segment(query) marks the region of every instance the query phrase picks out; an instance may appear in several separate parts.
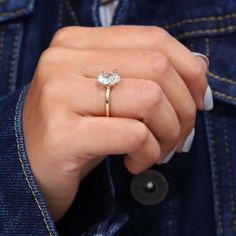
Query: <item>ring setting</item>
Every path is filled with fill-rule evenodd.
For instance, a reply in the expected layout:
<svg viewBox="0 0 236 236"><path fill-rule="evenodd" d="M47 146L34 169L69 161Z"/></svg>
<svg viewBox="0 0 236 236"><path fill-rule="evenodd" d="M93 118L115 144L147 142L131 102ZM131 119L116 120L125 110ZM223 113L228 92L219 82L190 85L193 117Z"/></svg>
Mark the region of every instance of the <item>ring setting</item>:
<svg viewBox="0 0 236 236"><path fill-rule="evenodd" d="M106 106L106 116L109 117L110 115L110 95L111 87L118 83L120 81L120 77L117 70L113 70L113 72L108 72L108 73L103 71L103 72L98 75L97 79L100 84L106 87L106 94L105 98Z"/></svg>
<svg viewBox="0 0 236 236"><path fill-rule="evenodd" d="M111 86L110 87L116 84L120 81L120 76L118 74L117 70L113 70L113 72L111 72L107 73L103 71L102 73L98 75L98 79L99 83L107 87L107 86Z"/></svg>

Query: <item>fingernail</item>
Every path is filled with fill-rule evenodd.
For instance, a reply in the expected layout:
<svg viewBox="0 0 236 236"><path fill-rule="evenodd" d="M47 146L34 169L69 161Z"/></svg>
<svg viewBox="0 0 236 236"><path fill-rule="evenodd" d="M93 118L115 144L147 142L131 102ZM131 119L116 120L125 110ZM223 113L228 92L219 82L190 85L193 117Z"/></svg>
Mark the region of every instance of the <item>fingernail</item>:
<svg viewBox="0 0 236 236"><path fill-rule="evenodd" d="M193 129L187 138L183 146L182 151L183 152L189 152L191 148L195 134L195 128L193 128Z"/></svg>
<svg viewBox="0 0 236 236"><path fill-rule="evenodd" d="M204 106L205 110L209 110L208 111L213 109L214 105L213 97L212 92L212 91L209 85L208 86L204 96ZM206 64L208 69L210 63L208 57L203 54L197 52L193 52L192 51L193 55L201 57L203 60L204 58L204 60Z"/></svg>
<svg viewBox="0 0 236 236"><path fill-rule="evenodd" d="M174 155L176 151L176 148L174 148L166 157L163 162L163 164L166 164L167 163L171 160Z"/></svg>
<svg viewBox="0 0 236 236"><path fill-rule="evenodd" d="M206 110L208 111L213 109L214 105L213 97L212 92L212 91L209 85L208 86L204 96L204 106L205 110Z"/></svg>
<svg viewBox="0 0 236 236"><path fill-rule="evenodd" d="M208 68L210 64L208 57L206 55L196 52L192 52L193 55L203 58L207 65Z"/></svg>

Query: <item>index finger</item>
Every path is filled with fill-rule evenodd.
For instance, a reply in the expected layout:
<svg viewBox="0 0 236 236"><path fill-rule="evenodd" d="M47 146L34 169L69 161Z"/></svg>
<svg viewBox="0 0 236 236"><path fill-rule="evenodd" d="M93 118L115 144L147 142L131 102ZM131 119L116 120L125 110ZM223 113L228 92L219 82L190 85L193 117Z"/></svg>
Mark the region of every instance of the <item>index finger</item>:
<svg viewBox="0 0 236 236"><path fill-rule="evenodd" d="M191 93L199 109L204 109L204 96L207 89L207 79L206 81L207 66L200 62L199 58L193 55L190 50L173 37L166 31L160 27L150 26L113 26L109 27L98 27L94 28L88 27L67 27L62 29L57 32L52 41L51 46L69 47L83 49L100 49L121 48L155 50L165 55L169 60L175 69L185 82Z"/></svg>

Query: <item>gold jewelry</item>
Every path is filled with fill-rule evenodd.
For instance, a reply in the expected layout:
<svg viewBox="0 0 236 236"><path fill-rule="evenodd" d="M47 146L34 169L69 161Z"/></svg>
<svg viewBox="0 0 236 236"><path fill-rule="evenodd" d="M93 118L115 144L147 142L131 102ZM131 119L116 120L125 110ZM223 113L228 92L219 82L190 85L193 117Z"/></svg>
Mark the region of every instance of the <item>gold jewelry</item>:
<svg viewBox="0 0 236 236"><path fill-rule="evenodd" d="M105 109L106 117L110 117L110 99L111 87L118 83L120 80L120 76L118 74L117 70L113 70L113 72L111 72L107 73L103 71L101 74L99 74L97 78L99 83L105 86L106 87L105 102Z"/></svg>

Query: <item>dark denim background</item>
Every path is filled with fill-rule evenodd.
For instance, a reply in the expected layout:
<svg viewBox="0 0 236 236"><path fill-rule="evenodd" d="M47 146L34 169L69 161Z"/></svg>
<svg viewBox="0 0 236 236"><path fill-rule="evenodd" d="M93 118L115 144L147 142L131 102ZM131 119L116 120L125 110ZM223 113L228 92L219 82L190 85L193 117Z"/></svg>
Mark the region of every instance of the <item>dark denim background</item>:
<svg viewBox="0 0 236 236"><path fill-rule="evenodd" d="M83 181L76 198L71 208L62 220L55 226L48 211L44 200L32 175L25 151L21 115L27 88L26 84L30 83L41 52L47 48L53 35L59 28L70 25L100 26L98 14L99 0L2 0L0 4L0 235L57 235L58 231L65 235L124 235L193 236L236 235L236 118L236 2L232 0L225 1L219 0L121 0L113 20L113 24L158 25L163 27L193 51L204 53L209 57L211 62L208 76L209 82L213 90L215 101L215 109L210 112L198 112L196 128L196 136L191 151L187 154L176 154L172 161L166 165L152 167L165 175L169 183L170 191L165 201L156 206L148 207L135 202L130 193L130 182L132 177L123 166L122 157L116 156L110 157L105 161Z"/></svg>

